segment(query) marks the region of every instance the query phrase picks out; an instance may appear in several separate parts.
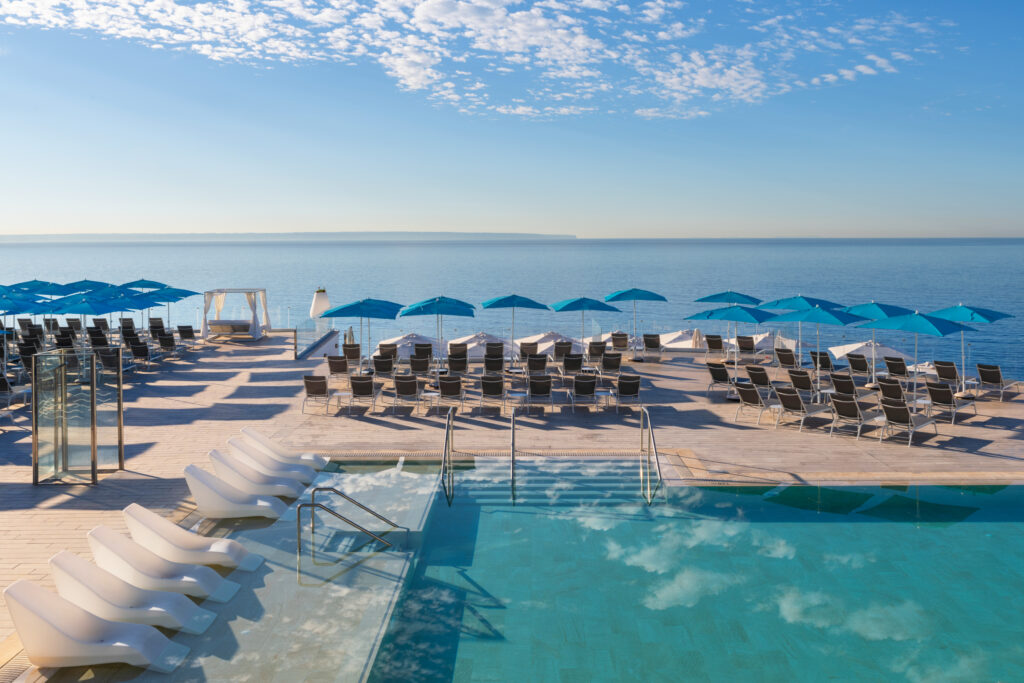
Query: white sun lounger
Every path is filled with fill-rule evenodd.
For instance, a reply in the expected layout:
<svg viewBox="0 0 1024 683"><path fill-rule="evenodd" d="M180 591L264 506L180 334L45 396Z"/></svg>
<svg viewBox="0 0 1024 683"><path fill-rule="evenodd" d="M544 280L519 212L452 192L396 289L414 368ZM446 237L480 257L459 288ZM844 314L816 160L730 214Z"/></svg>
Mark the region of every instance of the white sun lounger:
<svg viewBox="0 0 1024 683"><path fill-rule="evenodd" d="M96 564L121 579L140 588L174 592L207 599L216 602L228 602L239 589L239 584L225 579L208 567L165 560L114 529L100 525L88 532L87 538Z"/></svg>
<svg viewBox="0 0 1024 683"><path fill-rule="evenodd" d="M246 493L252 494L296 498L302 494L305 488L301 483L294 479L273 476L265 474L248 465L244 460L231 453L225 453L215 449L208 454L217 476L231 485Z"/></svg>
<svg viewBox="0 0 1024 683"><path fill-rule="evenodd" d="M105 620L158 626L194 634L203 633L215 619L215 613L201 608L186 596L180 594L137 588L90 562L68 551L63 551L50 558L49 563L59 596Z"/></svg>
<svg viewBox="0 0 1024 683"><path fill-rule="evenodd" d="M188 647L172 642L152 626L105 620L28 580L19 580L5 589L3 593L12 619L29 661L37 667L87 666L110 663L124 663L168 674L179 666L189 651Z"/></svg>
<svg viewBox="0 0 1024 683"><path fill-rule="evenodd" d="M175 562L217 565L236 568L251 572L263 563L263 557L257 554L249 553L241 543L230 539L205 537L182 528L168 519L134 502L123 510L123 515L130 534L134 540L163 558Z"/></svg>
<svg viewBox="0 0 1024 683"><path fill-rule="evenodd" d="M258 517L279 518L289 507L282 501L270 496L258 496L246 493L194 465L190 465L185 468L184 473L188 487L196 501L199 512L205 517L216 518Z"/></svg>
<svg viewBox="0 0 1024 683"><path fill-rule="evenodd" d="M267 454L264 450L239 437L227 440L229 450L255 469L271 476L292 478L305 484L311 483L316 476L316 470L306 465L284 463Z"/></svg>
<svg viewBox="0 0 1024 683"><path fill-rule="evenodd" d="M311 467L318 471L322 470L328 463L329 459L314 453L294 453L289 451L276 442L266 437L251 427L241 429L241 435L248 441L260 447L270 455L288 464L303 464Z"/></svg>

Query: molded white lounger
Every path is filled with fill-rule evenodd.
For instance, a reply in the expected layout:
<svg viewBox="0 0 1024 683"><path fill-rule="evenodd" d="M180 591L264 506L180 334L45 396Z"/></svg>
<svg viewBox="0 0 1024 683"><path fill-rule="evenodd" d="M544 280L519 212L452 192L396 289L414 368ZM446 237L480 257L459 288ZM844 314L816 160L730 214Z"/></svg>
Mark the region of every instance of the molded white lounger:
<svg viewBox="0 0 1024 683"><path fill-rule="evenodd" d="M287 509L285 503L274 497L248 494L194 465L189 465L184 470L187 485L196 501L199 512L206 517L215 518L266 517L277 520Z"/></svg>
<svg viewBox="0 0 1024 683"><path fill-rule="evenodd" d="M92 563L68 551L63 551L50 558L49 562L59 595L70 602L104 619L115 621L159 626L195 634L203 633L215 619L215 613L201 608L184 595L140 588L131 585Z"/></svg>
<svg viewBox="0 0 1024 683"><path fill-rule="evenodd" d="M316 476L316 470L306 465L285 463L267 454L264 450L241 437L229 439L227 443L230 451L235 454L252 467L270 476L285 477L297 480L305 484L311 483Z"/></svg>
<svg viewBox="0 0 1024 683"><path fill-rule="evenodd" d="M229 453L224 453L215 449L208 454L218 477L242 491L251 494L298 498L306 488L298 480L267 475L250 466L241 458Z"/></svg>
<svg viewBox="0 0 1024 683"><path fill-rule="evenodd" d="M208 599L215 602L228 602L239 589L239 584L225 579L208 567L168 561L151 552L128 537L106 526L98 526L88 532L87 537L96 564L125 581L140 588L169 591Z"/></svg>
<svg viewBox="0 0 1024 683"><path fill-rule="evenodd" d="M311 467L318 471L323 469L330 460L314 453L292 453L276 442L271 440L252 428L248 427L241 430L241 435L248 441L257 445L269 454L285 463L294 464L303 464Z"/></svg>
<svg viewBox="0 0 1024 683"><path fill-rule="evenodd" d="M184 529L162 516L134 502L123 510L123 515L130 534L134 540L163 558L175 562L202 564L211 564L251 571L263 564L262 556L248 552L240 542L224 538L208 538Z"/></svg>
<svg viewBox="0 0 1024 683"><path fill-rule="evenodd" d="M108 621L92 614L59 596L29 581L19 580L4 590L4 596L12 619L29 661L39 667L86 666L109 663L125 663L168 674L179 666L189 651L187 647L170 641L152 626Z"/></svg>

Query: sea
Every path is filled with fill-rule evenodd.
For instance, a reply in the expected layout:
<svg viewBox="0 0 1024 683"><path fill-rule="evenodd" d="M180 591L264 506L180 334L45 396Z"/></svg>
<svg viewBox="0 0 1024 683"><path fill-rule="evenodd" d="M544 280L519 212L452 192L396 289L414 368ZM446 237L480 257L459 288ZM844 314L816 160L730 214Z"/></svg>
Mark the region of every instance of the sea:
<svg viewBox="0 0 1024 683"><path fill-rule="evenodd" d="M727 333L727 323L685 320L689 315L718 306L694 300L727 289L769 300L801 294L850 305L874 301L902 306L925 313L960 303L998 310L1014 316L964 334L968 369L978 362L1000 363L1006 375L1024 379L1024 239L584 239L523 235L385 239L285 234L194 237L108 236L38 238L7 236L0 243L0 285L31 279L68 282L85 278L118 284L144 277L200 292L212 288L265 287L273 327L310 327L309 309L315 289L324 287L333 306L369 297L409 304L434 296L454 297L477 305L476 317L447 317L442 321L444 338L451 339L481 331L508 338L513 320L509 310L481 310L478 304L494 296L516 293L547 304L579 296L601 299L615 290L636 287L661 293L668 302L639 302L635 310L639 331L662 333L695 327L706 333ZM578 337L582 324L585 334L633 329L634 307L628 302L617 305L622 312L590 313L517 310L515 318L515 337L550 331ZM336 319L334 324L377 341L409 332L435 336L434 317L406 317L393 320L374 320L368 333L358 320ZM872 338L869 328L802 325L803 342L823 348ZM944 338L922 336L918 341L919 360L961 360L961 338L959 334ZM179 301L160 312L174 324L198 324L203 302L200 296ZM915 341L912 333L877 331L877 340L913 355ZM793 338L799 333L795 324L756 326L739 324L740 334L776 329ZM247 304L240 298L227 300L223 318L248 318Z"/></svg>

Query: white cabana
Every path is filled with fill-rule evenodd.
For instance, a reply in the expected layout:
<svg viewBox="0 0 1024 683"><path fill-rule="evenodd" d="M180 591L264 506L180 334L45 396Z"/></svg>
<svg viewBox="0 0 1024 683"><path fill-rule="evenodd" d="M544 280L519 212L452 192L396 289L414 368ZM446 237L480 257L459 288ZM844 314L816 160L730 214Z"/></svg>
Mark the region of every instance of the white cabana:
<svg viewBox="0 0 1024 683"><path fill-rule="evenodd" d="M887 356L892 357L898 357L902 358L906 361L912 361L912 356L888 346L867 340L868 341L858 342L837 346L829 347L828 350L836 360L840 360L849 353L862 354L869 359L873 358L878 361Z"/></svg>
<svg viewBox="0 0 1024 683"><path fill-rule="evenodd" d="M428 343L432 344L432 353L435 358L439 358L441 349L436 338L426 336L414 333L409 333L398 337L382 340L374 350L373 355L380 355L380 344L393 344L397 345L397 358L409 358L412 354L414 350L415 344L424 344Z"/></svg>
<svg viewBox="0 0 1024 683"><path fill-rule="evenodd" d="M202 327L202 337L206 339L212 336L247 336L255 340L259 339L271 329L265 289L243 288L224 288L206 291L204 295L205 300ZM251 317L247 319L230 320L221 318L226 298L230 294L240 294L244 296L251 312ZM210 320L209 315L211 306L214 310L214 318Z"/></svg>
<svg viewBox="0 0 1024 683"><path fill-rule="evenodd" d="M467 358L472 359L482 359L485 355L487 343L507 343L507 339L502 338L485 332L479 332L474 334L451 340L452 344L462 343L467 345Z"/></svg>
<svg viewBox="0 0 1024 683"><path fill-rule="evenodd" d="M755 350L760 351L771 351L775 346L775 340L774 335L770 332L758 333L760 334L748 335L753 338ZM737 345L736 336L722 341L725 348L735 348Z"/></svg>
<svg viewBox="0 0 1024 683"><path fill-rule="evenodd" d="M515 340L515 347L512 352L519 356L519 345L522 343L538 343L537 353L551 355L553 352L554 343L560 341L573 341L572 353L584 353L579 340L571 338L554 331L547 331L547 332L520 338Z"/></svg>
<svg viewBox="0 0 1024 683"><path fill-rule="evenodd" d="M660 335L660 342L663 349L671 350L695 349L704 347L704 338L701 332L697 329L689 330L681 330L665 333Z"/></svg>

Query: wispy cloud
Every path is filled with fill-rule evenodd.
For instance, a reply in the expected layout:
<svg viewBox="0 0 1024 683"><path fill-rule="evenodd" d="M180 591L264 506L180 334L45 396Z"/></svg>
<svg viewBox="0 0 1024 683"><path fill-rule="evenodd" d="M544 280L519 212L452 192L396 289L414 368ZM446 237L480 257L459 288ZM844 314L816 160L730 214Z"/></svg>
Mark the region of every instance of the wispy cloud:
<svg viewBox="0 0 1024 683"><path fill-rule="evenodd" d="M211 0L0 0L0 23L89 32L135 41L153 47L193 52L213 60L258 63L338 62L345 64L375 63L404 90L416 91L470 113L490 113L526 117L577 116L594 112L629 111L646 118L697 118L729 105L754 103L801 88L819 87L868 76L898 73L892 61L912 62L910 55L932 52L945 23L939 20L917 19L894 13L875 17L856 16L857 4L834 3L824 14L819 7L749 3L684 3L677 0L656 0L627 4L601 0Z"/></svg>

